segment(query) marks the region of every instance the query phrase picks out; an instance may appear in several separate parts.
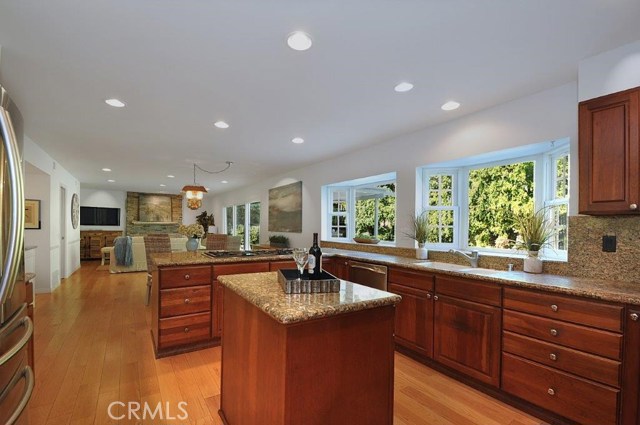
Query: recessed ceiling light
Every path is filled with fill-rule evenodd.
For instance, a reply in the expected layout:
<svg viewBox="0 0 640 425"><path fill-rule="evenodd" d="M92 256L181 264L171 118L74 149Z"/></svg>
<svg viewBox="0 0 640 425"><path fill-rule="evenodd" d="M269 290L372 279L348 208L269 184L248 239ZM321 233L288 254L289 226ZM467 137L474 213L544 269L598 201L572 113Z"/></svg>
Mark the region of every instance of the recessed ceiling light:
<svg viewBox="0 0 640 425"><path fill-rule="evenodd" d="M166 176L169 178L175 178L175 176L170 174Z"/></svg>
<svg viewBox="0 0 640 425"><path fill-rule="evenodd" d="M106 172L110 172L113 171L109 168L102 168L102 171Z"/></svg>
<svg viewBox="0 0 640 425"><path fill-rule="evenodd" d="M214 123L214 126L221 129L225 129L229 128L229 124L224 121L218 121Z"/></svg>
<svg viewBox="0 0 640 425"><path fill-rule="evenodd" d="M110 183L114 183L116 181L112 179L108 179L110 180L106 180Z"/></svg>
<svg viewBox="0 0 640 425"><path fill-rule="evenodd" d="M114 107L120 108L125 106L125 103L124 103L118 99L113 98L105 100L105 104L106 103L111 106Z"/></svg>
<svg viewBox="0 0 640 425"><path fill-rule="evenodd" d="M308 34L301 31L295 31L288 36L287 41L288 46L292 49L298 51L304 51L309 49L312 45L312 41Z"/></svg>
<svg viewBox="0 0 640 425"><path fill-rule="evenodd" d="M300 144L304 143L304 139L299 137L296 137L291 140L291 141L296 144Z"/></svg>
<svg viewBox="0 0 640 425"><path fill-rule="evenodd" d="M166 187L166 184L160 184L160 187Z"/></svg>
<svg viewBox="0 0 640 425"><path fill-rule="evenodd" d="M459 108L460 107L460 103L453 101L449 101L447 102L441 106L441 109L447 111L451 111Z"/></svg>
<svg viewBox="0 0 640 425"><path fill-rule="evenodd" d="M222 184L226 184L229 182L226 180L221 181Z"/></svg>
<svg viewBox="0 0 640 425"><path fill-rule="evenodd" d="M412 83L406 82L402 82L398 84L397 84L394 89L395 91L400 93L407 92L413 89L414 85Z"/></svg>

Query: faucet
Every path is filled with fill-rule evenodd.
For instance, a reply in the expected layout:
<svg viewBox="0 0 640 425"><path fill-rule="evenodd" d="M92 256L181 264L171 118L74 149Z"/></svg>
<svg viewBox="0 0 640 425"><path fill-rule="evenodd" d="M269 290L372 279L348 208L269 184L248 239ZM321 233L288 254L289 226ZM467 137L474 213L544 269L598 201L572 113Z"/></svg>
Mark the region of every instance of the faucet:
<svg viewBox="0 0 640 425"><path fill-rule="evenodd" d="M450 249L449 252L455 254L464 258L469 261L471 267L476 268L478 267L479 254L477 250L472 250L470 254L468 254L460 250L454 249Z"/></svg>

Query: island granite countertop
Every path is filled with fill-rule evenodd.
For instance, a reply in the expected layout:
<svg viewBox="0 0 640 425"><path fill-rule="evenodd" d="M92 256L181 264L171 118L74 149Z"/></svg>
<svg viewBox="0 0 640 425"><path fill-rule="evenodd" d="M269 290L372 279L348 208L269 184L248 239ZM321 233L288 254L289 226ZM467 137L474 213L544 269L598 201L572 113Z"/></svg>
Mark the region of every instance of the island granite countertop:
<svg viewBox="0 0 640 425"><path fill-rule="evenodd" d="M357 251L324 248L324 255L364 261L383 265L401 267L418 271L428 272L475 279L493 282L506 286L543 290L568 295L579 296L613 302L640 305L640 282L594 279L546 274L532 274L519 271L512 271L478 268L462 265L424 260L419 260L408 257ZM153 254L152 258L159 267L183 266L188 265L211 265L244 262L292 260L290 255L261 255L241 257L231 257L213 258L206 256L201 252L175 252L171 253Z"/></svg>
<svg viewBox="0 0 640 425"><path fill-rule="evenodd" d="M290 324L325 317L385 306L394 305L402 300L400 296L342 280L339 293L291 294L285 294L278 281L276 272L267 272L219 276L219 281L223 286L237 294L282 324Z"/></svg>

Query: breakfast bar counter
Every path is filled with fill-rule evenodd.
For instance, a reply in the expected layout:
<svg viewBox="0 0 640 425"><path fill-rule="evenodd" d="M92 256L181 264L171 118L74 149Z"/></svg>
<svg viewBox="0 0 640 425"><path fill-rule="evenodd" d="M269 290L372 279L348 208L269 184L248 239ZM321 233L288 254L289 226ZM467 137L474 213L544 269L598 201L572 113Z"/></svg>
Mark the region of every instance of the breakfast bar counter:
<svg viewBox="0 0 640 425"><path fill-rule="evenodd" d="M276 272L220 276L219 281L224 288L222 340L222 366L220 416L226 425L271 424L349 424L390 425L393 418L394 338L393 340L395 304L401 301L399 296L342 280L339 293L304 294L285 294L278 281Z"/></svg>

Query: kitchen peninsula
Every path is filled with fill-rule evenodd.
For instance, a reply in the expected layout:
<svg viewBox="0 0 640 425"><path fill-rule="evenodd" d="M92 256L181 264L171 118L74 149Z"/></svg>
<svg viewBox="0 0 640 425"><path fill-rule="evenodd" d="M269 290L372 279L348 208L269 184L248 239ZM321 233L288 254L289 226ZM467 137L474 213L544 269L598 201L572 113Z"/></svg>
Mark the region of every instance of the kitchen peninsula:
<svg viewBox="0 0 640 425"><path fill-rule="evenodd" d="M276 272L221 276L219 280L224 287L224 310L220 415L226 424L368 424L391 424L393 420L394 332L395 304L401 301L400 296L342 280L340 293L306 294L285 294L278 281Z"/></svg>

